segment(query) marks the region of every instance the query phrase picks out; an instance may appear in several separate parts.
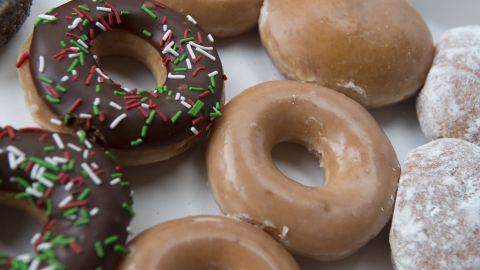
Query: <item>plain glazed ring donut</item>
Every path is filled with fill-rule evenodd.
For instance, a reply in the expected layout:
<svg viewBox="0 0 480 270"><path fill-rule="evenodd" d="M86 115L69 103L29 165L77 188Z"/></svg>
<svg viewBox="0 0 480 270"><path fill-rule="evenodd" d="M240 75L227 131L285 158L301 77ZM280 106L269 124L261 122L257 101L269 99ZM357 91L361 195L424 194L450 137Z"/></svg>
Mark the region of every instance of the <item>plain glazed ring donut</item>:
<svg viewBox="0 0 480 270"><path fill-rule="evenodd" d="M223 116L214 129L207 152L208 175L213 193L222 210L227 214L238 217L265 228L280 240L292 252L322 260L336 259L351 254L377 235L391 217L400 170L395 153L388 139L376 122L365 109L352 100L334 91L313 85L287 81L276 81L258 85L243 92L226 107ZM291 142L301 144L317 155L322 157L325 165L325 185L315 188L303 186L282 174L272 161L271 152L274 146L283 142Z"/></svg>
<svg viewBox="0 0 480 270"><path fill-rule="evenodd" d="M26 43L19 60L20 78L26 93L27 103L36 121L42 126L55 131L84 131L90 140L112 149L115 159L121 163L131 165L144 164L167 159L187 149L208 131L213 121L219 116L223 100L223 75L222 66L211 35L205 33L191 16L186 17L151 0L117 0L93 2L89 0L73 0L40 16L30 41ZM151 69L160 85L153 90L123 88L106 74L97 60L106 55L125 55L139 60Z"/></svg>
<svg viewBox="0 0 480 270"><path fill-rule="evenodd" d="M396 270L428 269L445 270L459 269L470 270L479 269L480 263L480 148L473 144L457 139L440 139L415 149L409 153L404 164L395 206L390 237L393 264Z"/></svg>
<svg viewBox="0 0 480 270"><path fill-rule="evenodd" d="M203 270L224 269L247 270L300 270L294 260L286 250L266 233L247 224L226 217L206 216L195 216L167 222L156 226L144 232L131 242L129 246L132 252L126 258L118 270L130 270L134 269L151 270L161 269L170 270L183 270L190 269Z"/></svg>
<svg viewBox="0 0 480 270"><path fill-rule="evenodd" d="M19 29L23 24L29 14L32 0L0 0L0 46L1 46L7 43Z"/></svg>
<svg viewBox="0 0 480 270"><path fill-rule="evenodd" d="M275 64L288 78L320 85L339 91L356 100L366 107L380 107L399 102L414 95L424 83L432 62L434 54L433 40L427 25L407 0L265 0L260 19L260 32L263 44Z"/></svg>
<svg viewBox="0 0 480 270"><path fill-rule="evenodd" d="M120 170L100 148L92 146L83 134L77 139L71 136L59 135L36 129L23 129L18 131L8 127L0 129L0 192L14 193L16 201L24 201L44 212L47 221L42 230L33 236L31 243L34 247L36 254L18 256L0 255L0 269L67 269L71 270L98 269L115 269L118 261L127 250L124 245L128 235L127 229L133 213L129 187Z"/></svg>
<svg viewBox="0 0 480 270"><path fill-rule="evenodd" d="M219 38L233 37L241 34L253 29L257 24L263 0L184 0L180 1L176 0L161 0L162 3L186 15L190 14L196 18L205 30Z"/></svg>
<svg viewBox="0 0 480 270"><path fill-rule="evenodd" d="M417 100L417 111L420 124L425 135L432 140L442 138L457 138L466 140L480 146L480 76L479 72L480 66L480 26L468 26L453 29L444 34L438 43L434 63L430 71L425 84Z"/></svg>

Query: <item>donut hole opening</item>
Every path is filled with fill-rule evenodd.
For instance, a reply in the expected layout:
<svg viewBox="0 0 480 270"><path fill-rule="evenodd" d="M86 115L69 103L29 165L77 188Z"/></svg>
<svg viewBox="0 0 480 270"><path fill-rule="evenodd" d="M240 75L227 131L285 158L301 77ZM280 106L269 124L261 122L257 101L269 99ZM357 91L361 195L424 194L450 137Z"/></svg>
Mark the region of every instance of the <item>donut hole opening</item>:
<svg viewBox="0 0 480 270"><path fill-rule="evenodd" d="M28 253L31 254L34 252L34 248L30 243L33 236L42 230L42 224L44 217L42 213L32 206L25 204L20 204L12 198L5 201L2 197L0 200L0 215L2 222L0 222L0 249L3 253L11 256L15 256Z"/></svg>
<svg viewBox="0 0 480 270"><path fill-rule="evenodd" d="M129 89L137 88L153 90L158 85L162 85L166 82L167 76L167 69L163 63L161 53L153 46L142 38L125 30L117 29L111 32L104 32L96 37L92 51L97 57L98 64L105 73L107 73L112 80Z"/></svg>
<svg viewBox="0 0 480 270"><path fill-rule="evenodd" d="M323 164L323 160L320 154L309 151L303 146L299 144L287 142L283 142L274 146L272 150L272 159L277 168L286 176L295 181L307 187L319 187L324 185L325 174Z"/></svg>

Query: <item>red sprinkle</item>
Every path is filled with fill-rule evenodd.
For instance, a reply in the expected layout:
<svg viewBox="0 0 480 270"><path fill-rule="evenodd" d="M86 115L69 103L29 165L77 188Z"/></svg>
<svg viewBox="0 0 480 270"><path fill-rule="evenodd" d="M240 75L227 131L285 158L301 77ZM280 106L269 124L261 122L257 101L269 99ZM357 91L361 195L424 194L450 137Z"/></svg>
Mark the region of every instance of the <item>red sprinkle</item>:
<svg viewBox="0 0 480 270"><path fill-rule="evenodd" d="M83 101L81 98L78 98L70 108L69 111L72 112L76 111L76 109L80 106Z"/></svg>

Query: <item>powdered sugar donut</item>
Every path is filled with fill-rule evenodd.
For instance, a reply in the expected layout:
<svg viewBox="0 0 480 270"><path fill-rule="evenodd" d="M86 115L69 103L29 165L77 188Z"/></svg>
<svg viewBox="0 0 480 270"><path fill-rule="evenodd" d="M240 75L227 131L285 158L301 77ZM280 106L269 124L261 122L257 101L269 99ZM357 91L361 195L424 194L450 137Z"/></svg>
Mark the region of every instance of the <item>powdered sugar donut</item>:
<svg viewBox="0 0 480 270"><path fill-rule="evenodd" d="M402 171L390 237L393 261L397 270L425 269L450 270L457 269L468 270L479 269L480 259L480 148L463 140L453 139L441 139L413 150L408 156Z"/></svg>
<svg viewBox="0 0 480 270"><path fill-rule="evenodd" d="M448 138L460 138L480 145L480 26L469 26L450 30L439 41L433 67L430 72L425 85L419 96L417 104L417 110L422 130L429 139Z"/></svg>

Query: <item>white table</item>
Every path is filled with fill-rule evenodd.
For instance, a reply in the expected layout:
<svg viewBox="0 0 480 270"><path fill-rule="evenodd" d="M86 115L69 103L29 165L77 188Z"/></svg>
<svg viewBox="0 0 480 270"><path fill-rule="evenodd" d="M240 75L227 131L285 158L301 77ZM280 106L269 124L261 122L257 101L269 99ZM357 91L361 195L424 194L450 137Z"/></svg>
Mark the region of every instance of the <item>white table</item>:
<svg viewBox="0 0 480 270"><path fill-rule="evenodd" d="M131 181L135 194L135 209L137 214L132 224L133 232L137 234L146 228L167 220L195 214L219 214L219 210L210 192L207 182L205 158L205 142L193 150L169 161L153 165L126 169L127 175ZM260 43L257 31L255 31L241 37L218 42L225 71L229 78L226 84L226 95L229 100L246 88L261 82L283 78L270 61ZM31 33L34 17L52 7L65 1L63 0L50 0L46 1L34 1L32 14L22 29L8 45L0 48L0 125L10 125L20 127L35 125L26 109L15 66L18 49ZM380 123L393 143L400 160L404 158L408 151L427 142L419 128L413 99L392 107L371 111ZM480 0L414 0L413 3L425 17L436 39L447 29L452 27L479 22ZM388 241L388 227L377 238L350 258L336 262L321 263L305 259L299 259L303 269L344 270L385 270L392 269ZM321 184L321 171L316 160L305 151L293 146L282 146L274 151L274 156L279 166L287 175L307 184ZM31 237L33 220L29 220L20 227L14 215L19 215L14 211L2 211L0 227L0 250L16 252L27 251L25 241ZM134 61L125 58L107 59L105 67L115 80L130 87L152 88L155 84L148 70ZM128 69L121 69L127 66L134 68Z"/></svg>

